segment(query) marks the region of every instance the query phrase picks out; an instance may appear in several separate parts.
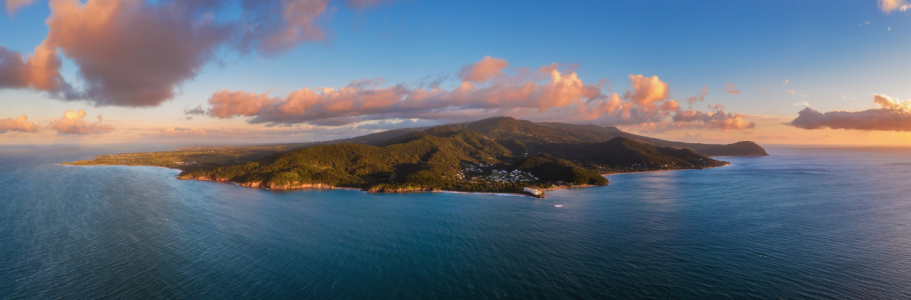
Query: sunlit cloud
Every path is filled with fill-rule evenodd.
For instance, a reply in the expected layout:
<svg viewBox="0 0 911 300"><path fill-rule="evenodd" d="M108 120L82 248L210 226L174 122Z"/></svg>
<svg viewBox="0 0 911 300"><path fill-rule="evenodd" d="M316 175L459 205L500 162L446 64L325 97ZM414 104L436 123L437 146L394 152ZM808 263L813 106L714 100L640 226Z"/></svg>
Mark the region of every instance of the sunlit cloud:
<svg viewBox="0 0 911 300"><path fill-rule="evenodd" d="M911 3L905 0L877 0L880 8L882 11L888 14L894 11L905 11L911 9Z"/></svg>
<svg viewBox="0 0 911 300"><path fill-rule="evenodd" d="M101 115L97 116L97 121L93 123L89 123L82 119L86 116L85 110L81 109L77 112L68 109L62 118L54 121L48 125L49 128L63 134L99 134L114 131L113 126L101 124L103 120Z"/></svg>
<svg viewBox="0 0 911 300"><path fill-rule="evenodd" d="M655 76L629 75L630 82L629 89L622 94L601 94L604 79L586 84L579 78L574 65L562 67L554 63L537 69L519 68L507 73L508 61L488 56L478 62L464 66L459 72L460 85L450 90L434 87L429 89L403 84L383 87L382 79L354 81L342 88L300 89L282 97L264 93L224 90L217 91L209 99L209 108L186 109L184 113L190 116L204 114L216 118L250 117L249 123L284 124L306 124L322 126L339 126L374 120L403 119L436 120L441 123L466 121L495 116L510 116L536 121L558 121L607 125L680 122L676 127L738 130L753 128L743 115L724 113L718 105L715 112L688 111L688 115L698 113L698 117L690 116L681 121L672 117L681 113L679 102L669 97L669 85ZM706 87L696 99L704 98Z"/></svg>
<svg viewBox="0 0 911 300"><path fill-rule="evenodd" d="M35 123L27 121L27 116L22 115L14 119L12 118L0 119L0 133L5 133L9 131L26 132L38 132L38 127Z"/></svg>

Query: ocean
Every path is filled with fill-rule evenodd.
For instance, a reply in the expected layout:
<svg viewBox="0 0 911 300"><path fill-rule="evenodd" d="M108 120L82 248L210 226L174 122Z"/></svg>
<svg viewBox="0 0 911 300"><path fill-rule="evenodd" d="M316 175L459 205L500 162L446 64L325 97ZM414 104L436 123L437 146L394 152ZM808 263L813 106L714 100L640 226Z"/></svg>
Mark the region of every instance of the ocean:
<svg viewBox="0 0 911 300"><path fill-rule="evenodd" d="M802 298L911 299L911 148L768 147L769 157L724 157L732 165L714 169L611 175L609 186L551 191L545 199L505 195L441 193L375 194L346 190L267 191L220 183L175 180L176 170L150 167L97 166L81 167L56 165L98 154L158 150L162 147L119 146L0 146L0 299L222 299L227 298L368 299L629 299Z"/></svg>

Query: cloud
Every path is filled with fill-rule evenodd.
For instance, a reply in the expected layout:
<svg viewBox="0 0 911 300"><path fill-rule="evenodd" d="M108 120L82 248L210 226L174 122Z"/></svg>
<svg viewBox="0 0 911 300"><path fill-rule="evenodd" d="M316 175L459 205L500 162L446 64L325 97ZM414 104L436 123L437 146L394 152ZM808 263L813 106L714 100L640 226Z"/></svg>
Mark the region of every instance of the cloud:
<svg viewBox="0 0 911 300"><path fill-rule="evenodd" d="M259 94L240 91L221 90L212 95L208 102L213 106L209 109L210 115L220 118L239 116L253 116L251 123L304 123L334 125L353 123L361 121L394 118L411 118L434 119L458 118L460 114L479 110L494 113L515 110L527 110L544 112L556 107L585 103L600 95L600 83L584 84L573 71L559 69L554 65L542 67L535 71L521 72L515 76L483 85L476 85L471 82L478 77L466 76L461 86L453 90L410 88L403 84L387 87L367 87L355 82L343 88L300 89L282 98L271 97L267 94ZM492 60L485 58L477 66Z"/></svg>
<svg viewBox="0 0 911 300"><path fill-rule="evenodd" d="M676 114L673 118L674 121L680 123L682 127L704 129L737 130L752 129L756 127L754 122L746 122L745 115L739 114L729 113L719 110L715 112L703 112L692 110Z"/></svg>
<svg viewBox="0 0 911 300"><path fill-rule="evenodd" d="M562 67L552 64L535 69L518 67L513 74L502 71L507 61L498 62L486 57L480 61L462 68L462 82L458 87L448 90L434 86L428 89L421 85L398 84L391 86L381 86L384 81L380 79L354 81L342 88L325 87L317 89L305 88L294 91L285 96L271 96L269 92L264 93L224 90L217 91L207 100L210 106L204 113L213 118L251 117L248 123L285 124L307 124L321 126L338 126L376 120L405 119L434 120L441 123L467 121L496 116L509 116L536 121L559 121L608 125L673 122L671 116L680 112L680 103L668 97L668 85L656 76L630 75L630 89L621 97L618 93L601 94L602 80L587 84L582 81L574 71L575 66ZM688 121L687 126L705 128L731 129L747 127L715 125L720 121L706 117ZM475 67L496 62L496 67L487 69L502 72L494 76L476 76ZM200 107L184 112L195 116L204 110ZM725 114L711 113L707 115L717 118ZM728 118L743 118L731 114ZM485 75L497 72L484 71Z"/></svg>
<svg viewBox="0 0 911 300"><path fill-rule="evenodd" d="M878 94L874 94L874 103L880 106L885 109L903 110L907 111L911 110L911 100L901 101L897 99L893 98L889 96Z"/></svg>
<svg viewBox="0 0 911 300"><path fill-rule="evenodd" d="M6 8L8 12L11 17L13 15L15 11L22 7L32 4L33 0L6 0Z"/></svg>
<svg viewBox="0 0 911 300"><path fill-rule="evenodd" d="M485 56L482 60L472 64L464 66L458 73L459 77L464 81L473 82L485 82L494 77L504 76L503 70L508 67L508 61L498 58L494 58L490 56Z"/></svg>
<svg viewBox="0 0 911 300"><path fill-rule="evenodd" d="M253 116L259 114L262 109L278 102L276 99L269 97L267 93L259 94L249 92L239 91L232 92L228 90L220 90L213 94L208 102L213 106L209 110L210 115L220 118L230 118L236 116Z"/></svg>
<svg viewBox="0 0 911 300"><path fill-rule="evenodd" d="M640 75L628 75L634 90L626 93L626 98L632 99L641 106L645 107L654 106L656 102L664 100L668 98L668 85L660 80L657 76L647 77Z"/></svg>
<svg viewBox="0 0 911 300"><path fill-rule="evenodd" d="M705 96L708 94L707 88L708 87L704 85L701 92L698 95L689 97L686 101L689 105L692 105L696 103L696 102L700 102L705 100Z"/></svg>
<svg viewBox="0 0 911 300"><path fill-rule="evenodd" d="M904 0L878 0L879 6L881 10L887 14L897 10L901 11L905 11L911 9L911 5L908 1Z"/></svg>
<svg viewBox="0 0 911 300"><path fill-rule="evenodd" d="M113 127L109 125L103 125L101 115L97 116L98 121L94 123L89 123L83 120L87 113L82 108L77 112L68 109L62 118L54 121L49 124L49 128L57 131L63 134L99 134L114 131Z"/></svg>
<svg viewBox="0 0 911 300"><path fill-rule="evenodd" d="M26 121L28 116L22 115L15 119L9 118L5 119L0 119L0 133L4 133L9 131L28 132L38 132L38 127L35 123Z"/></svg>
<svg viewBox="0 0 911 300"><path fill-rule="evenodd" d="M811 106L809 102L805 101L801 102L800 102L792 104L794 106L807 106L807 107Z"/></svg>
<svg viewBox="0 0 911 300"><path fill-rule="evenodd" d="M206 115L206 111L203 109L202 105L199 105L191 110L189 107L185 108L184 113L186 115L186 119L189 120L193 118L193 116L201 115Z"/></svg>
<svg viewBox="0 0 911 300"><path fill-rule="evenodd" d="M853 112L847 111L833 111L822 113L808 107L798 113L800 115L788 125L804 129L819 129L824 128L881 131L911 131L911 101L901 101L884 95L874 94L874 102L883 108Z"/></svg>
<svg viewBox="0 0 911 300"><path fill-rule="evenodd" d="M790 83L789 79L787 79L783 81L783 84L788 85L792 84Z"/></svg>
<svg viewBox="0 0 911 300"><path fill-rule="evenodd" d="M195 128L169 127L161 131L162 135L170 137L195 137L204 136L208 133L202 129Z"/></svg>
<svg viewBox="0 0 911 300"><path fill-rule="evenodd" d="M35 53L27 57L16 51L0 46L0 89L7 88L22 88L48 92L54 95L65 95L72 90L60 74L59 70L62 64L57 54L56 50L48 48L43 44L35 49Z"/></svg>
<svg viewBox="0 0 911 300"><path fill-rule="evenodd" d="M796 94L796 91L794 90L786 90L786 92L793 95L794 94Z"/></svg>
<svg viewBox="0 0 911 300"><path fill-rule="evenodd" d="M732 83L728 81L726 84L725 93L731 95L736 95L740 93L742 91L737 90L736 86Z"/></svg>
<svg viewBox="0 0 911 300"><path fill-rule="evenodd" d="M301 43L324 39L325 34L318 21L328 12L329 0L273 0L241 1L238 11L234 1L197 0L191 1L169 0L156 1L136 0L89 0L84 3L78 0L49 0L51 15L45 20L49 29L45 39L28 58L17 52L4 49L0 50L0 88L13 88L47 92L53 97L65 100L84 100L96 106L155 107L179 94L182 84L195 77L207 63L213 59L217 51L234 50L245 54L276 55L286 52ZM77 64L81 86L71 88L60 75L60 54ZM369 4L376 1L353 1L355 6ZM17 3L22 1L8 1L7 6Z"/></svg>

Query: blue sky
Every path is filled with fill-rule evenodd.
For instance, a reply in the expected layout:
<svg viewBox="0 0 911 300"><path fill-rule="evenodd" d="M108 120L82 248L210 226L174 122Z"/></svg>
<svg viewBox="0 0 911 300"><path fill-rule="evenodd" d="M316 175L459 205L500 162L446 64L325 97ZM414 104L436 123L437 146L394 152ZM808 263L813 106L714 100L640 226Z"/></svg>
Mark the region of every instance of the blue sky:
<svg viewBox="0 0 911 300"><path fill-rule="evenodd" d="M100 113L109 119L140 119L151 126L204 126L212 124L182 120L184 108L207 104L209 97L219 89L241 90L280 96L301 88L338 87L363 78L384 78L387 86L447 75L449 80L441 87L454 88L461 84L456 74L461 68L488 56L508 60L509 66L537 68L552 63L579 64L575 71L586 84L605 79L610 83L601 87L604 94L629 90L628 74L656 76L670 85L670 98L681 100L699 93L704 85L708 87L707 103L726 105L726 110L748 115L771 115L794 118L802 108L793 104L805 101L819 111L839 110L856 111L874 107L872 94L884 94L900 99L911 99L908 75L911 23L908 10L884 13L875 0L863 1L411 1L387 1L363 10L351 9L343 2L331 2L329 12L320 17L319 25L328 33L325 39L301 43L288 52L276 55L242 54L223 47L195 78L181 83L181 94L157 107L145 108L107 106L94 108L91 101L67 102L53 99L41 92L24 89L0 89L0 119L25 114L32 120L59 118L63 110L85 108L92 115ZM51 14L47 1L38 0L13 14L0 14L0 46L30 54L49 32L44 20ZM61 72L68 82L80 82L76 75L79 65L65 58ZM262 128L239 120L204 119L208 122ZM726 81L734 84L742 93L733 95L723 93Z"/></svg>

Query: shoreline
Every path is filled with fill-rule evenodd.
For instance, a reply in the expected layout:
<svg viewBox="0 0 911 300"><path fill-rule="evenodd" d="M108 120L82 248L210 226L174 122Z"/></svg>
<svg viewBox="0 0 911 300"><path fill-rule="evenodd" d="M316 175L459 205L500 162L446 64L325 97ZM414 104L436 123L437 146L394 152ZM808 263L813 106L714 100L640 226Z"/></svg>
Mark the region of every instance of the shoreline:
<svg viewBox="0 0 911 300"><path fill-rule="evenodd" d="M160 166L146 165L134 165L112 164L101 164L83 165L79 165L63 163L59 163L55 165L62 166L84 167L101 166L113 166L136 167L149 167L160 168L184 172L183 170L179 169Z"/></svg>
<svg viewBox="0 0 911 300"><path fill-rule="evenodd" d="M630 174L644 173L655 172L669 172L676 171L699 170L705 170L726 167L731 165L731 163L729 162L721 166L710 167L699 169L679 169L657 170L642 171L630 172L624 172L612 173L600 174L603 176L619 175Z"/></svg>
<svg viewBox="0 0 911 300"><path fill-rule="evenodd" d="M256 185L245 185L236 182L194 178L188 179L179 178L180 173L173 178L180 180L206 181L220 183L225 183L247 188L260 189L271 191L287 191L332 189L358 191L369 193L382 194L430 192L454 193L459 194L489 194L507 196L519 196L540 199L545 198L524 193L506 192L475 192L469 191L441 190L418 190L402 192L372 192L363 188L349 187L337 187L321 184L307 184L309 187L275 189ZM732 164L728 162L725 165L700 169L685 169L655 170L631 172L599 174L605 177L613 175L634 174L640 173L657 172L682 171L687 170L703 170L730 166ZM143 165L96 164L92 165L77 165L71 164L59 163L56 165L67 166L85 167L96 166L114 166L137 167L152 167L161 168L183 172L183 170L161 166ZM571 186L563 185L546 188L535 188L541 191L548 191L583 188L598 187L597 185L577 185Z"/></svg>
<svg viewBox="0 0 911 300"><path fill-rule="evenodd" d="M362 188L350 187L338 187L319 184L314 187L310 187L279 189L275 189L266 187L245 185L231 181L223 181L207 179L196 179L198 178L187 179L175 178L181 180L208 182L224 183L247 188L266 190L273 192L277 191L286 192L309 190L321 190L325 189L336 190L343 190L358 191L370 194L395 194L418 193L445 193L468 194L488 194L508 196L518 196L540 199L544 198L523 193L503 192L477 192L463 191L445 190L441 189L437 190L418 190L403 192L372 192ZM554 189L562 189L563 187Z"/></svg>

